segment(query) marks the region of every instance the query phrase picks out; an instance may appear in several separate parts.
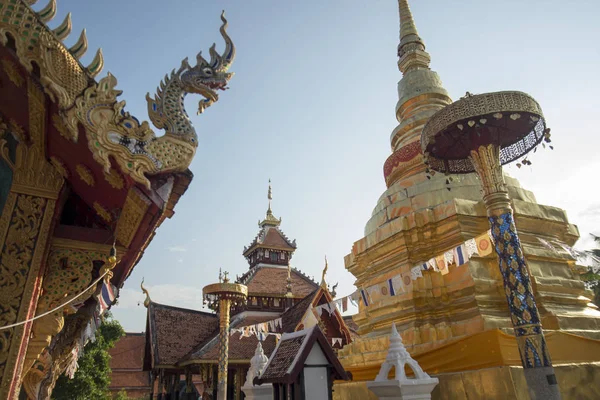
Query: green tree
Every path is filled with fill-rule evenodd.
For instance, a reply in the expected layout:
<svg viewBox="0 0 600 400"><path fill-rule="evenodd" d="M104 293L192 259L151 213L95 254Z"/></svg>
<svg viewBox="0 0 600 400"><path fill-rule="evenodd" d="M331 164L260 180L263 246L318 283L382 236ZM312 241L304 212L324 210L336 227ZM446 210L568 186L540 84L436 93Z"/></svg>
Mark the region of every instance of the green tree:
<svg viewBox="0 0 600 400"><path fill-rule="evenodd" d="M593 291L594 295L593 303L600 307L600 274L597 266L595 267L589 267L588 272L582 275L582 279L586 282L588 287ZM586 252L600 262L600 247L597 248ZM600 237L592 234L595 242L600 246Z"/></svg>
<svg viewBox="0 0 600 400"><path fill-rule="evenodd" d="M79 367L72 380L64 375L60 376L52 393L52 398L56 400L85 400L89 399L102 400L107 400L112 399L111 395L108 389L110 382L111 369L109 364L110 358L108 352L114 345L118 339L122 337L125 333L119 322L113 319L109 313L103 317L102 323L96 332L96 340L87 344L84 349L83 355L79 358L78 363ZM128 398L121 396L121 400Z"/></svg>

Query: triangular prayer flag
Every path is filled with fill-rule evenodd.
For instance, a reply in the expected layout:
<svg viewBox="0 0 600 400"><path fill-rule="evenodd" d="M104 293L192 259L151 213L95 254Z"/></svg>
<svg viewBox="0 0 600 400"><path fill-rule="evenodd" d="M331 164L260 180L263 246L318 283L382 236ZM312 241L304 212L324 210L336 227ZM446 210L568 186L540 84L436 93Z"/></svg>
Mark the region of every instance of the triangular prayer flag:
<svg viewBox="0 0 600 400"><path fill-rule="evenodd" d="M467 256L469 259L471 258L473 254L477 253L477 245L475 239L470 239L465 242L465 247L467 252Z"/></svg>
<svg viewBox="0 0 600 400"><path fill-rule="evenodd" d="M413 280L416 280L417 278L422 277L422 273L421 266L416 266L412 268L411 269L411 276Z"/></svg>
<svg viewBox="0 0 600 400"><path fill-rule="evenodd" d="M397 275L391 278L392 287L394 288L395 295L396 294L402 293L405 291L404 286L403 280L401 275Z"/></svg>

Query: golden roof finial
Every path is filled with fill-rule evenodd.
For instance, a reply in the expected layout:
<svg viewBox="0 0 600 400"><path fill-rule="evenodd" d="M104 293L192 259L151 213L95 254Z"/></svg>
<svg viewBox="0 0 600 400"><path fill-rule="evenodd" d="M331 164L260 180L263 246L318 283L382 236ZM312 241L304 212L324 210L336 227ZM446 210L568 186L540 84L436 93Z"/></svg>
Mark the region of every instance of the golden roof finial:
<svg viewBox="0 0 600 400"><path fill-rule="evenodd" d="M269 179L268 192L268 209L266 213L266 217L261 223L259 220L259 226L263 227L264 225L277 226L281 223L281 219L278 219L273 215L271 207L272 195L271 179Z"/></svg>
<svg viewBox="0 0 600 400"><path fill-rule="evenodd" d="M268 210L271 210L272 191L271 184L271 180L269 177L268 183L269 181L268 190Z"/></svg>
<svg viewBox="0 0 600 400"><path fill-rule="evenodd" d="M419 37L415 23L407 0L398 0L399 4L400 24L400 43L398 47L398 53L399 59L398 64L401 71L403 73L416 67L429 68L430 56L425 50L425 46L423 40Z"/></svg>
<svg viewBox="0 0 600 400"><path fill-rule="evenodd" d="M325 266L322 273L322 279L320 285L322 287L325 289L327 289L327 285L325 279L326 273L328 269L328 263L326 255L325 257Z"/></svg>
<svg viewBox="0 0 600 400"><path fill-rule="evenodd" d="M144 284L144 279L143 277L140 286L142 291L146 296L146 297L143 304L147 308L149 307L151 300L148 290L144 287L143 282Z"/></svg>

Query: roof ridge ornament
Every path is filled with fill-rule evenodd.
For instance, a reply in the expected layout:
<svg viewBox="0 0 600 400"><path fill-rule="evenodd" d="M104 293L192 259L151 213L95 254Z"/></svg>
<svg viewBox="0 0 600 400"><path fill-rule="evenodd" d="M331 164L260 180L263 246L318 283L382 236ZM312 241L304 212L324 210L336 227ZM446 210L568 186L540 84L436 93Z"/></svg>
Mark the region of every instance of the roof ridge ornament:
<svg viewBox="0 0 600 400"><path fill-rule="evenodd" d="M149 291L145 288L143 284L144 283L144 279L143 277L140 286L142 291L146 296L146 297L143 303L146 308L148 308L151 302L151 297L150 299ZM139 303L138 304L139 306Z"/></svg>
<svg viewBox="0 0 600 400"><path fill-rule="evenodd" d="M208 62L198 53L196 66L190 66L187 59L182 60L180 67L168 74L160 84L154 97L146 96L149 117L156 128L166 130L164 135L158 138L146 121L140 122L124 110L125 102L116 100L121 91L115 89L117 82L113 75L109 75L84 91L82 96L78 97L74 106L64 112L66 124L74 136L78 131L78 123L85 127L89 147L95 158L108 172L111 166L111 157L115 159L123 171L128 174L136 181L150 187L150 183L147 176L161 173L186 171L193 159L198 145L198 137L185 109L182 99L189 93L199 94L202 98L199 102L198 112L202 113L206 108L218 101L217 91L227 89L227 85L233 74L227 71L235 56L235 48L226 31L227 23L223 12L221 16L222 24L220 31L226 45L223 54L217 55L213 46L211 63ZM103 64L101 50L88 67L88 72L93 75L98 73ZM73 46L72 51L79 53L83 52L83 47L87 48L87 43L80 38L81 46Z"/></svg>
<svg viewBox="0 0 600 400"><path fill-rule="evenodd" d="M272 194L271 179L269 179L268 190L268 196L267 194L268 202L268 207L265 219L259 223L259 227L271 226L276 227L281 224L281 218L277 219L274 215L271 208Z"/></svg>
<svg viewBox="0 0 600 400"><path fill-rule="evenodd" d="M325 278L328 268L328 262L326 254L325 256L325 264L324 268L322 272L322 279L320 285L323 288L327 290L328 290L327 285Z"/></svg>

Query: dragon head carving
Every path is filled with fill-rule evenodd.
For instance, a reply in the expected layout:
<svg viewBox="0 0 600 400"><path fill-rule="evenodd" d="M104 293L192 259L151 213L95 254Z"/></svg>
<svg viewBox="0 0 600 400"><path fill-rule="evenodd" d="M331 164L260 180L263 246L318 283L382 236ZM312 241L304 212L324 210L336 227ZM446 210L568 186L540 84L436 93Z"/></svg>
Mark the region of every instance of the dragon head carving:
<svg viewBox="0 0 600 400"><path fill-rule="evenodd" d="M148 110L149 116L153 124L160 129L165 129L166 134L190 142L197 147L197 136L194 129L184 108L183 100L188 93L200 94L204 98L199 101L198 114L202 113L205 109L218 100L218 90L225 90L229 81L234 74L227 71L235 58L235 46L226 31L228 24L223 12L221 16L222 24L220 31L226 45L223 55L218 54L213 43L210 49L210 61L206 61L200 52L197 56L197 64L193 68L189 64L187 58L183 60L179 69L166 76L160 85L153 99L147 93Z"/></svg>
<svg viewBox="0 0 600 400"><path fill-rule="evenodd" d="M157 137L146 121L140 122L124 110L125 102L116 100L122 92L115 89L117 82L116 78L109 74L94 85L87 88L81 96L76 99L73 107L63 112L64 122L72 136L73 140L77 142L78 124L82 124L85 128L89 148L92 152L96 161L103 165L106 172L110 171L112 157L118 163L122 170L138 182L150 187L150 182L146 176L162 173L183 171L188 168L195 154L198 144L198 137L184 107L184 98L189 93L195 93L202 96L198 109L198 114L218 100L218 91L226 89L229 81L234 74L227 71L235 58L235 48L226 31L227 22L223 12L221 16L222 24L220 31L226 45L223 55L216 52L214 43L210 50L210 61L206 61L200 53L197 57L197 64L192 68L184 58L179 69L168 74L161 82L154 97L146 96L150 120L159 129L165 129L165 134Z"/></svg>

